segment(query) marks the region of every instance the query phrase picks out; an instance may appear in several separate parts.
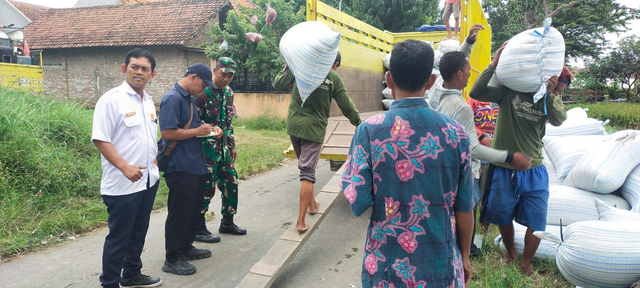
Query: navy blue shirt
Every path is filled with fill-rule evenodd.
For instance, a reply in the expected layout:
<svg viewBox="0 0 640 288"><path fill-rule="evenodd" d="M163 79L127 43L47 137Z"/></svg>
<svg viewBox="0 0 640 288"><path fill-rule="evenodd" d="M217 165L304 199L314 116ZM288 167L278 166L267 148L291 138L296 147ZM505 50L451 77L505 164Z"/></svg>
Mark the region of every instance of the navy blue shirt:
<svg viewBox="0 0 640 288"><path fill-rule="evenodd" d="M160 106L159 112L160 130L173 129L183 129L191 117L191 113L190 106L193 106L193 118L188 129L198 128L202 124L191 96L186 90L176 83L163 97ZM195 137L179 141L171 153L165 175L174 172L184 172L196 175L203 175L208 174L201 139ZM172 142L163 138L162 143L167 146Z"/></svg>

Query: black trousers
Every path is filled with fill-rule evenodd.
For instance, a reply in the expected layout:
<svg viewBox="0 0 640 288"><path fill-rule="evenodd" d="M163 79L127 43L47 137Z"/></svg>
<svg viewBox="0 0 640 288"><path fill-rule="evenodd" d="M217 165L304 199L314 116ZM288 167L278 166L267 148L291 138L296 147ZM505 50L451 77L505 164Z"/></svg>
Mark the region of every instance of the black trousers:
<svg viewBox="0 0 640 288"><path fill-rule="evenodd" d="M103 201L107 207L109 232L105 239L102 261L103 271L100 277L100 281L103 287L119 287L119 283L122 271L122 277L126 279L132 279L139 276L142 266L142 262L140 258L144 245L150 219L150 215L158 187L158 181L152 186L147 182L147 189L142 191L127 195L121 196L112 196L102 195Z"/></svg>
<svg viewBox="0 0 640 288"><path fill-rule="evenodd" d="M201 215L202 202L204 198L205 182L207 175L198 175L182 172L174 172L164 175L169 190L168 203L168 214L165 226L165 238L166 260L173 263L179 260L182 254L191 250L196 234L197 220Z"/></svg>

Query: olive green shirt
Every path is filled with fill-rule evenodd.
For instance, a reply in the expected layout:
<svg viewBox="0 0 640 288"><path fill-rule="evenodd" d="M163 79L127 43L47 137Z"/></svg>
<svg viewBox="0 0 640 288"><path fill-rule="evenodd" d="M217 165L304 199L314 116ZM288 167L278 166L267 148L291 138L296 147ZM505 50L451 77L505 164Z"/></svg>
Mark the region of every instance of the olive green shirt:
<svg viewBox="0 0 640 288"><path fill-rule="evenodd" d="M287 126L287 133L291 136L318 143L323 143L327 125L330 114L331 102L333 98L342 112L349 120L352 125L356 126L360 124L361 120L357 109L348 94L344 83L341 78L335 71L331 70L322 84L315 90L311 93L304 103L304 106L297 87L293 73L288 69L285 71L281 71L276 77L273 84L274 90L283 90L292 89L292 98L288 109Z"/></svg>
<svg viewBox="0 0 640 288"><path fill-rule="evenodd" d="M492 87L487 86L495 71L495 67L489 65L476 80L469 94L472 99L499 104L499 111L492 145L493 149L522 152L532 158L532 168L542 165L542 152L543 144L542 139L545 135L547 122L554 126L560 126L567 118L561 98L549 94L546 99L547 116L544 111L545 99L533 104L533 93L523 93L512 90L506 87ZM496 162L491 164L505 168L515 170L513 164Z"/></svg>

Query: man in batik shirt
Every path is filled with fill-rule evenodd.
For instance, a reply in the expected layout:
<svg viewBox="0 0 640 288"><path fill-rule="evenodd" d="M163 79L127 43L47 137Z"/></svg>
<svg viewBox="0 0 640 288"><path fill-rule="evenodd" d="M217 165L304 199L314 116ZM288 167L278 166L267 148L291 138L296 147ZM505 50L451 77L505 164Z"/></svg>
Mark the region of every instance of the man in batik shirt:
<svg viewBox="0 0 640 288"><path fill-rule="evenodd" d="M423 97L425 91L431 87L437 78L431 74L433 63L433 51L429 45L421 41L407 40L396 45L391 53L390 70L386 75L387 84L391 89L395 100L389 111L370 118L358 127L352 141L342 180L342 192L351 205L353 214L359 216L373 206L365 245L362 278L362 287L464 287L471 277L469 258L474 218L472 210L478 196L472 189L474 184L471 163L470 141L462 126L452 119L429 108Z"/></svg>
<svg viewBox="0 0 640 288"><path fill-rule="evenodd" d="M237 65L230 57L222 57L217 60L217 64L213 71L213 82L215 87L207 87L204 92L195 97L195 102L200 114L200 118L206 123L220 127L224 133L221 138L209 137L203 138L203 145L205 158L209 172L209 176L205 184L205 193L202 210L202 216L199 220L197 232L196 241L212 243L220 242L220 238L208 231L205 222L205 214L214 195L216 186L221 190L222 206L221 211L222 217L219 232L225 234L243 235L248 232L234 224L234 216L237 212L238 198L238 176L234 165L237 155L235 144L232 120L234 116L233 95L233 90L228 86L233 79Z"/></svg>

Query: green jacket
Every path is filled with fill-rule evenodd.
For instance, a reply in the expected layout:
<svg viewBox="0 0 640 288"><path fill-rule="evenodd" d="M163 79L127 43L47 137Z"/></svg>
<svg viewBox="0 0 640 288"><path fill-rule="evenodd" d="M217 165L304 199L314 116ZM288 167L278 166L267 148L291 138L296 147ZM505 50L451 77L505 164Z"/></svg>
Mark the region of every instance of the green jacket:
<svg viewBox="0 0 640 288"><path fill-rule="evenodd" d="M285 71L281 71L276 77L273 84L274 90L286 90L292 88L292 97L288 111L287 124L287 133L291 136L318 143L323 143L329 116L332 98L334 99L342 112L349 120L352 125L356 126L360 124L361 120L357 109L348 95L344 82L341 78L335 71L331 70L324 81L306 100L303 107L293 73L288 69Z"/></svg>
<svg viewBox="0 0 640 288"><path fill-rule="evenodd" d="M533 104L533 93L521 93L505 87L489 87L488 84L495 71L495 67L489 65L477 79L470 92L470 97L480 101L497 103L500 107L492 145L493 149L522 152L532 158L532 168L542 165L542 150L543 146L542 139L545 135L546 124L549 123L554 126L560 126L567 118L561 98L550 95L546 98L547 115L545 115L544 109L545 99ZM511 163L491 163L497 166L515 170Z"/></svg>
<svg viewBox="0 0 640 288"><path fill-rule="evenodd" d="M220 89L205 88L204 92L194 97L194 102L198 110L199 116L201 120L213 126L217 126L221 128L224 134L221 138L208 137L204 138L205 147L213 148L219 152L226 148L230 149L235 148L234 130L232 123L234 115L233 109L234 91L228 86Z"/></svg>

